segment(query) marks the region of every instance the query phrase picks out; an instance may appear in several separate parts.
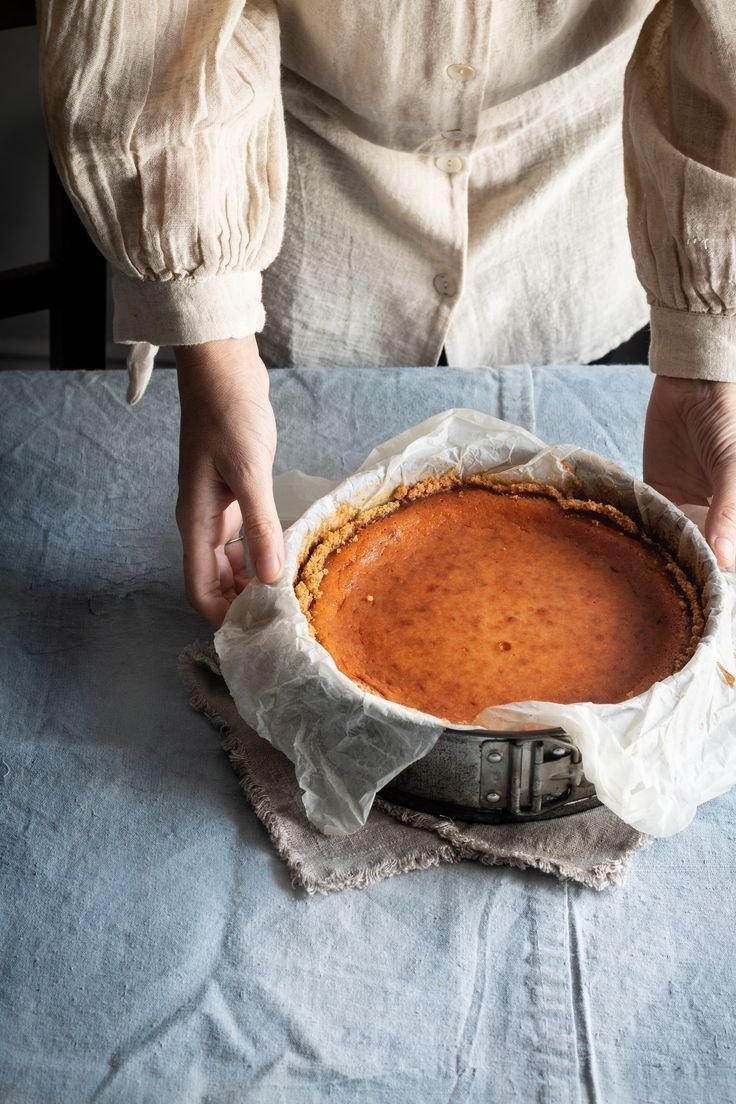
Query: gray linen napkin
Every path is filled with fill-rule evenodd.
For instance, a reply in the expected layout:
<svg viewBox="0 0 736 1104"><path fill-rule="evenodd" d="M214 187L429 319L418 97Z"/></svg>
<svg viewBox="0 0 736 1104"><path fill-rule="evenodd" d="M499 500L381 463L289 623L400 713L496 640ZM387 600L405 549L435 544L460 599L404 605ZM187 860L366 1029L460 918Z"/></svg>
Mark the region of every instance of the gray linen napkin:
<svg viewBox="0 0 736 1104"><path fill-rule="evenodd" d="M217 656L211 644L196 643L184 650L179 660L179 672L194 709L203 714L222 732L223 747L255 812L264 825L279 856L287 865L293 885L311 893L362 887L403 872L471 859L490 866L499 865L536 869L599 890L623 883L636 851L652 841L620 820L609 809L601 808L554 820L497 826L456 821L424 814L377 799L364 828L350 837L339 838L323 836L306 818L292 764L240 718L220 672Z"/></svg>

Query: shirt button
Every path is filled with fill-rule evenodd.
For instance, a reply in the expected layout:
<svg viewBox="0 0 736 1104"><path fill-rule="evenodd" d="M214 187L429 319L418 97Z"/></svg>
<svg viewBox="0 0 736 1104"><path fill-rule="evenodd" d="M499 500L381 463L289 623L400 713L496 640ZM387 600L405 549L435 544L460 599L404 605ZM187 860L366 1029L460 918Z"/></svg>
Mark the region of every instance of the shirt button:
<svg viewBox="0 0 736 1104"><path fill-rule="evenodd" d="M454 63L447 66L446 73L449 78L461 82L468 82L476 76L476 69L471 65L467 63Z"/></svg>
<svg viewBox="0 0 736 1104"><path fill-rule="evenodd" d="M454 174L460 172L465 167L462 159L453 155L443 155L435 158L435 165L447 174Z"/></svg>
<svg viewBox="0 0 736 1104"><path fill-rule="evenodd" d="M457 287L456 281L450 276L443 274L437 274L434 279L434 286L437 292L441 295L451 297L456 293Z"/></svg>

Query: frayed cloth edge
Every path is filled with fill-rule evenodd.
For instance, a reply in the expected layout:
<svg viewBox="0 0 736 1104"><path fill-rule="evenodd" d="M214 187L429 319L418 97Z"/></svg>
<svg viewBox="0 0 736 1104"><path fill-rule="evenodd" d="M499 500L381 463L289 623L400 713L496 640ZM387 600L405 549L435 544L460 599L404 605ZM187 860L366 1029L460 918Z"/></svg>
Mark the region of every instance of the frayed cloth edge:
<svg viewBox="0 0 736 1104"><path fill-rule="evenodd" d="M501 866L506 865L519 869L535 869L567 881L572 881L598 891L623 885L635 854L642 848L653 842L652 837L641 834L629 850L618 858L587 868L543 858L536 859L517 851L510 851L503 853L483 852L469 844L455 822L449 818L443 823L438 824L438 818L378 798L376 804L391 816L411 826L436 833L439 837L448 841L461 858L476 861L488 866Z"/></svg>

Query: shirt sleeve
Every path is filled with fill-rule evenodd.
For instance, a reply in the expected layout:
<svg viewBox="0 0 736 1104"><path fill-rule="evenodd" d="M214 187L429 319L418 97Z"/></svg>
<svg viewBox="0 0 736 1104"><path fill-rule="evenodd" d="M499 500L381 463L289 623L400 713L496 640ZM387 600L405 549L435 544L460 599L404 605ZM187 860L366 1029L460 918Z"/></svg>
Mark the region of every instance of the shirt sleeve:
<svg viewBox="0 0 736 1104"><path fill-rule="evenodd" d="M630 235L637 272L650 300L652 338L650 365L655 374L736 382L736 3L732 0L661 0L645 23L627 71L625 90L624 147Z"/></svg>
<svg viewBox="0 0 736 1104"><path fill-rule="evenodd" d="M279 28L274 0L41 0L38 4L41 94L51 149L62 181L94 241L113 266L114 337L117 342L174 345L250 335L264 327L260 273L277 254L282 236L287 164L280 86Z"/></svg>

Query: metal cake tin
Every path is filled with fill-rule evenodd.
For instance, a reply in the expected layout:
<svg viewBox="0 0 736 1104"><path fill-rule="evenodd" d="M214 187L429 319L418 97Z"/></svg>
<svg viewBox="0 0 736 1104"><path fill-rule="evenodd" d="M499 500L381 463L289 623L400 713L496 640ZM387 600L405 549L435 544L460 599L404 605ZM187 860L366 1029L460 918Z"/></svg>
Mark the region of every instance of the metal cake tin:
<svg viewBox="0 0 736 1104"><path fill-rule="evenodd" d="M588 810L601 805L593 786L584 776L581 752L561 728L517 732L502 732L457 726L446 728L433 748L428 754L405 769L380 791L380 796L393 803L452 819L498 824L556 818Z"/></svg>

